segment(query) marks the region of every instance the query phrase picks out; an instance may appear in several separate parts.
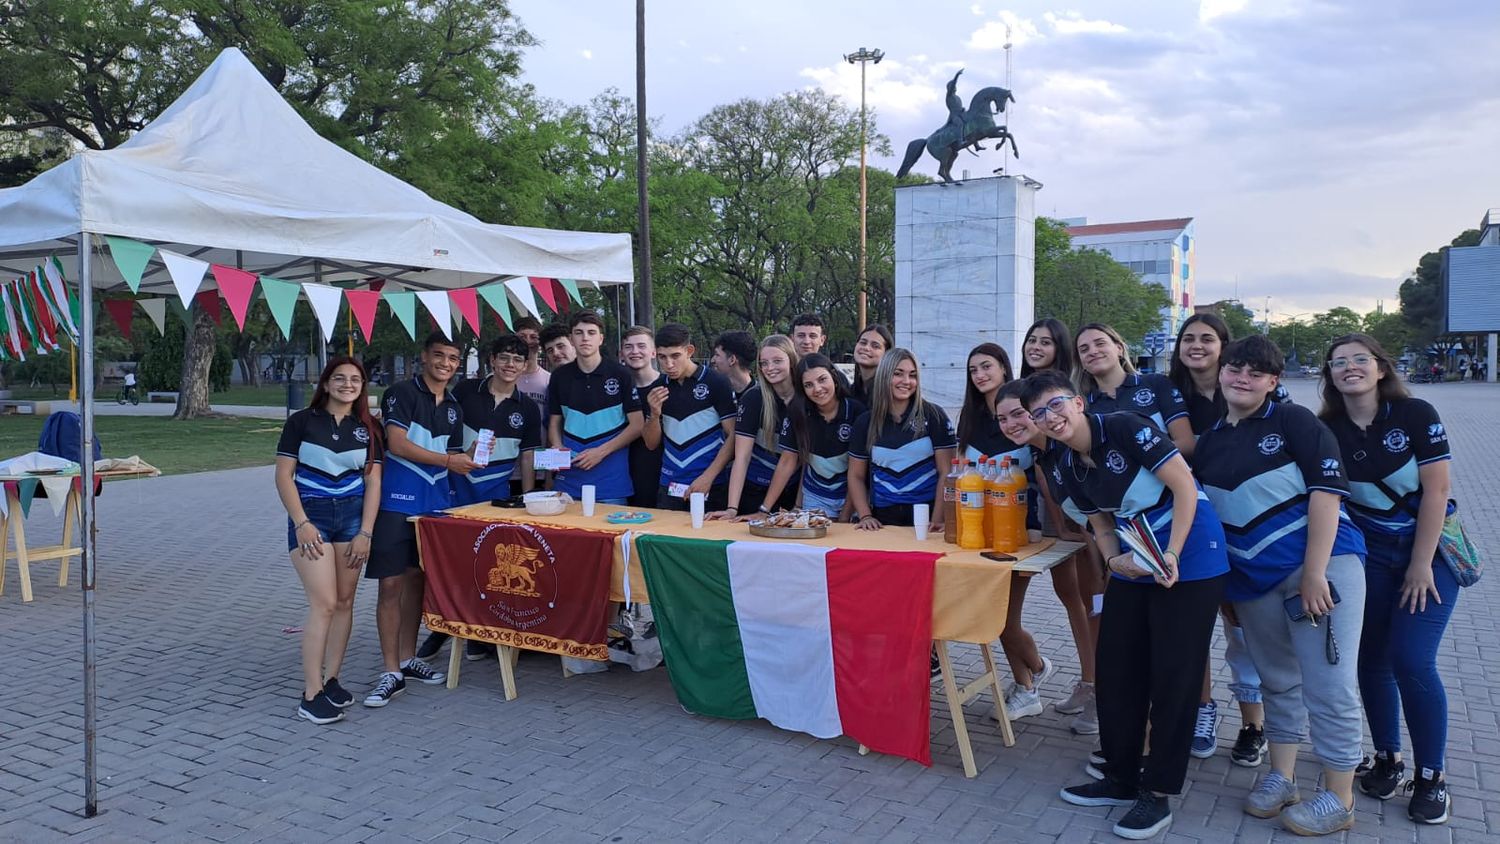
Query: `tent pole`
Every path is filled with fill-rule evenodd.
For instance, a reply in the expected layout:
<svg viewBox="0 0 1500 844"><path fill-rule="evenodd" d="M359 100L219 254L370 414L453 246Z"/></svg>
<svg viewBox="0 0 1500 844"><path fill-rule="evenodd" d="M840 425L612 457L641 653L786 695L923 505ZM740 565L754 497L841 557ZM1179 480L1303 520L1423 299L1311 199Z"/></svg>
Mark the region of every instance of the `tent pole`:
<svg viewBox="0 0 1500 844"><path fill-rule="evenodd" d="M85 817L95 817L98 812L98 780L97 776L95 654L96 499L94 495L95 473L93 454L95 436L94 327L91 269L91 239L89 233L81 232L78 247L80 298L80 333L81 347L79 376L80 386L81 441L80 445L82 542L81 547L81 585L83 596L84 670L84 741Z"/></svg>

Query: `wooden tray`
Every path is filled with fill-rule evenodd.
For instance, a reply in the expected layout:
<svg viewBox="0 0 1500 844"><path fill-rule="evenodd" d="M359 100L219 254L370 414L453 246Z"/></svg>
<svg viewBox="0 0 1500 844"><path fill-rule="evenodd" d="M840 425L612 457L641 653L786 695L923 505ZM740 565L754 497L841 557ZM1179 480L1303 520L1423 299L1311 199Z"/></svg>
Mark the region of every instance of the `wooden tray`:
<svg viewBox="0 0 1500 844"><path fill-rule="evenodd" d="M759 525L752 522L749 526L749 532L754 536L766 538L795 539L814 539L826 537L828 530L827 526L821 526L804 528L774 527Z"/></svg>

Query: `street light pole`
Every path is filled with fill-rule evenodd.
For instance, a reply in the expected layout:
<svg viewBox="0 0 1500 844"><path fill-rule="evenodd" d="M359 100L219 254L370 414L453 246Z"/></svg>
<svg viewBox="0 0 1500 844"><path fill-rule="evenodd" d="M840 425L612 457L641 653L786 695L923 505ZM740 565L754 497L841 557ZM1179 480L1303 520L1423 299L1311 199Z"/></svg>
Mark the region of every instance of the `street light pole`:
<svg viewBox="0 0 1500 844"><path fill-rule="evenodd" d="M859 330L863 331L867 324L867 119L866 92L866 63L880 63L884 54L880 49L870 50L862 46L858 51L844 56L847 62L860 65L861 80L860 135L860 228L858 282L858 318Z"/></svg>
<svg viewBox="0 0 1500 844"><path fill-rule="evenodd" d="M639 323L648 327L654 327L648 181L645 43L645 0L636 0L636 117L638 204L638 232L639 268L635 310Z"/></svg>

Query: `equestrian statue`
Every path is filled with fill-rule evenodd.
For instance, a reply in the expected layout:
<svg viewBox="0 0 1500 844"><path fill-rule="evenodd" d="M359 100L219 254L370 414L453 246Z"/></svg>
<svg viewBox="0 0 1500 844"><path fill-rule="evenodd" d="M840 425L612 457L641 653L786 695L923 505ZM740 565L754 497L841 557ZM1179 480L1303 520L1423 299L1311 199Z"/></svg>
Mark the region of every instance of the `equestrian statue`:
<svg viewBox="0 0 1500 844"><path fill-rule="evenodd" d="M1002 87L987 87L975 92L966 110L956 91L957 82L963 72L961 68L946 86L946 103L949 113L948 122L925 139L916 139L909 144L902 164L897 173L898 178L905 176L921 156L924 149L939 162L938 174L945 183L953 183L951 169L960 149L983 150L980 140L999 139L995 149L1001 150L1008 140L1017 159L1020 155L1014 138L1009 132L1005 124L996 124L995 117L1004 113L1007 102L1015 102L1012 92Z"/></svg>

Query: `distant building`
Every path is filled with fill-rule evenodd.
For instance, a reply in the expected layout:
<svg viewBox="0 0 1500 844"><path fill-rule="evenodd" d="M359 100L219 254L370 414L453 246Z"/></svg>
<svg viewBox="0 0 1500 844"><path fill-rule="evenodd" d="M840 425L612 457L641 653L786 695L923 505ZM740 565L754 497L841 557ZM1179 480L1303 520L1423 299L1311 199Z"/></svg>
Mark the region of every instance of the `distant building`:
<svg viewBox="0 0 1500 844"><path fill-rule="evenodd" d="M1161 331L1173 339L1182 321L1192 314L1195 297L1195 239L1193 218L1182 218L1099 224L1089 224L1086 218L1071 218L1062 220L1075 248L1091 248L1103 251L1139 275L1143 281L1159 284L1170 294L1170 305L1163 310Z"/></svg>
<svg viewBox="0 0 1500 844"><path fill-rule="evenodd" d="M1497 362L1497 348L1500 344L1500 208L1490 208L1481 220L1479 245L1471 247L1452 247L1445 250L1442 269L1445 325L1444 332L1452 334L1487 335L1485 370L1487 380L1496 380Z"/></svg>

